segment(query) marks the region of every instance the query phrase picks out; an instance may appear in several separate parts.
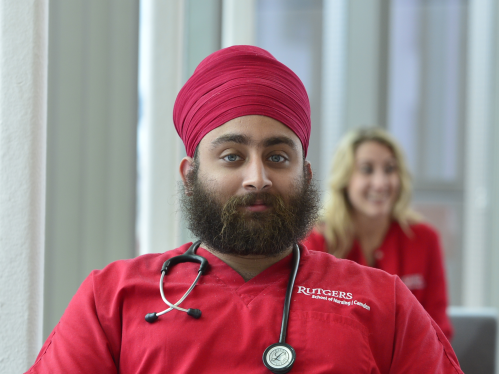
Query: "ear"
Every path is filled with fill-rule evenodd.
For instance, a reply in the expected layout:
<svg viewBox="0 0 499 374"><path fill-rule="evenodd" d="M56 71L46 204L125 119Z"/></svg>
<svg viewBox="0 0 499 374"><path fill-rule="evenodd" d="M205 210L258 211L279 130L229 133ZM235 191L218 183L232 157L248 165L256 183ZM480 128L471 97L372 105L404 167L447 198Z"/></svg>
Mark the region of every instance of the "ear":
<svg viewBox="0 0 499 374"><path fill-rule="evenodd" d="M303 162L305 163L305 167L307 171L307 176L306 174L307 181L309 184L312 180L313 176L313 174L310 162L306 160Z"/></svg>
<svg viewBox="0 0 499 374"><path fill-rule="evenodd" d="M185 193L188 194L190 193L189 188L187 177L189 173L193 170L194 166L194 162L193 158L189 157L184 157L181 161L180 165L179 170L183 184L185 188Z"/></svg>

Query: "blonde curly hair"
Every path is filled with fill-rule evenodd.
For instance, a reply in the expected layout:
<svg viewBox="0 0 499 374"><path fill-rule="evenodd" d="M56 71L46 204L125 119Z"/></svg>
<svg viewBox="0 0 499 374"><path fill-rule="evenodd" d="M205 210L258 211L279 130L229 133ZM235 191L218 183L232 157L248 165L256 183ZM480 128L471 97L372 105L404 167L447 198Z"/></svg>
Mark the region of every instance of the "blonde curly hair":
<svg viewBox="0 0 499 374"><path fill-rule="evenodd" d="M348 200L346 190L355 167L355 152L359 145L368 141L372 141L382 144L391 150L396 160L398 173L400 180L400 191L392 211L392 218L397 221L405 231L409 232L409 225L421 221L421 216L410 208L412 192L411 176L402 149L391 135L381 128L360 128L346 134L340 143L333 158L332 167L330 175L328 193L323 213L323 224L324 234L328 247L328 251L338 257L345 258L351 248L354 232L351 204Z"/></svg>

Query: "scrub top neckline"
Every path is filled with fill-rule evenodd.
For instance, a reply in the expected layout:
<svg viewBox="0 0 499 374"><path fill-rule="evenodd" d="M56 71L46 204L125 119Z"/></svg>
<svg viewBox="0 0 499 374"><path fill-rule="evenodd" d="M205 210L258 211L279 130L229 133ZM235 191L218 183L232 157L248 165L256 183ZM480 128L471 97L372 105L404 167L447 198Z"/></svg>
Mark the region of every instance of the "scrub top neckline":
<svg viewBox="0 0 499 374"><path fill-rule="evenodd" d="M240 296L243 301L247 305L264 290L277 284L285 289L291 272L291 261L294 253L292 253L266 269L251 279L246 282L241 275L220 259L202 247L198 247L197 253L207 259L210 265L210 269L206 274L206 278L215 278L236 294ZM307 250L300 246L301 262ZM199 282L200 284L204 283L202 277Z"/></svg>
<svg viewBox="0 0 499 374"><path fill-rule="evenodd" d="M373 268L380 268L382 262L386 254L386 249L391 247L389 242L395 239L396 233L399 226L398 222L395 220L393 220L380 245L374 251L374 261ZM354 238L352 249L348 255L347 255L346 259L352 260L364 266L369 266L363 252L360 244L358 240Z"/></svg>

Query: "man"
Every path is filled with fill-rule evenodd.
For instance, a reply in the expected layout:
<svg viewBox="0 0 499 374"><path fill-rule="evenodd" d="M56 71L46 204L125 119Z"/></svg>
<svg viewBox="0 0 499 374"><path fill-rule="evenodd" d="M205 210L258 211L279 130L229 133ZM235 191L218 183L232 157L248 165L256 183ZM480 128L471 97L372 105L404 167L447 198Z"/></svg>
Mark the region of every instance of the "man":
<svg viewBox="0 0 499 374"><path fill-rule="evenodd" d="M305 89L297 76L267 52L256 47L236 46L216 52L205 59L179 93L174 110L174 124L186 147L187 155L179 165L184 187L182 203L190 228L202 241L194 261L208 261L209 266L185 300L183 296L201 266L194 262L170 263L166 261L187 251L191 242L166 253L144 255L135 259L115 262L100 271L95 271L86 279L41 351L30 373L80 372L85 373L265 373L273 372L322 373L461 373L454 352L438 327L397 277L319 252L312 252L296 245L306 234L317 214L318 202L310 165L306 160L310 130L310 107ZM164 307L158 288L159 280L163 299L188 313L166 307L166 313L151 313ZM289 281L290 307L284 306ZM163 263L168 267L159 277Z"/></svg>

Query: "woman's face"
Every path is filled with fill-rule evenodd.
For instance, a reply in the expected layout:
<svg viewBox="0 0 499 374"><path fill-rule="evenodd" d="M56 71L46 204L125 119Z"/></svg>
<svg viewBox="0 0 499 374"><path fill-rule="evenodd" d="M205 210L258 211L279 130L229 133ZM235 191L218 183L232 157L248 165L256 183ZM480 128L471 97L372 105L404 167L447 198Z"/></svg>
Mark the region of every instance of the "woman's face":
<svg viewBox="0 0 499 374"><path fill-rule="evenodd" d="M392 209L398 198L400 189L400 180L397 162L392 152L387 146L375 141L365 141L358 146L355 153L354 169L350 180L347 187L347 196L355 212L368 218L376 219L389 217L392 213Z"/></svg>

